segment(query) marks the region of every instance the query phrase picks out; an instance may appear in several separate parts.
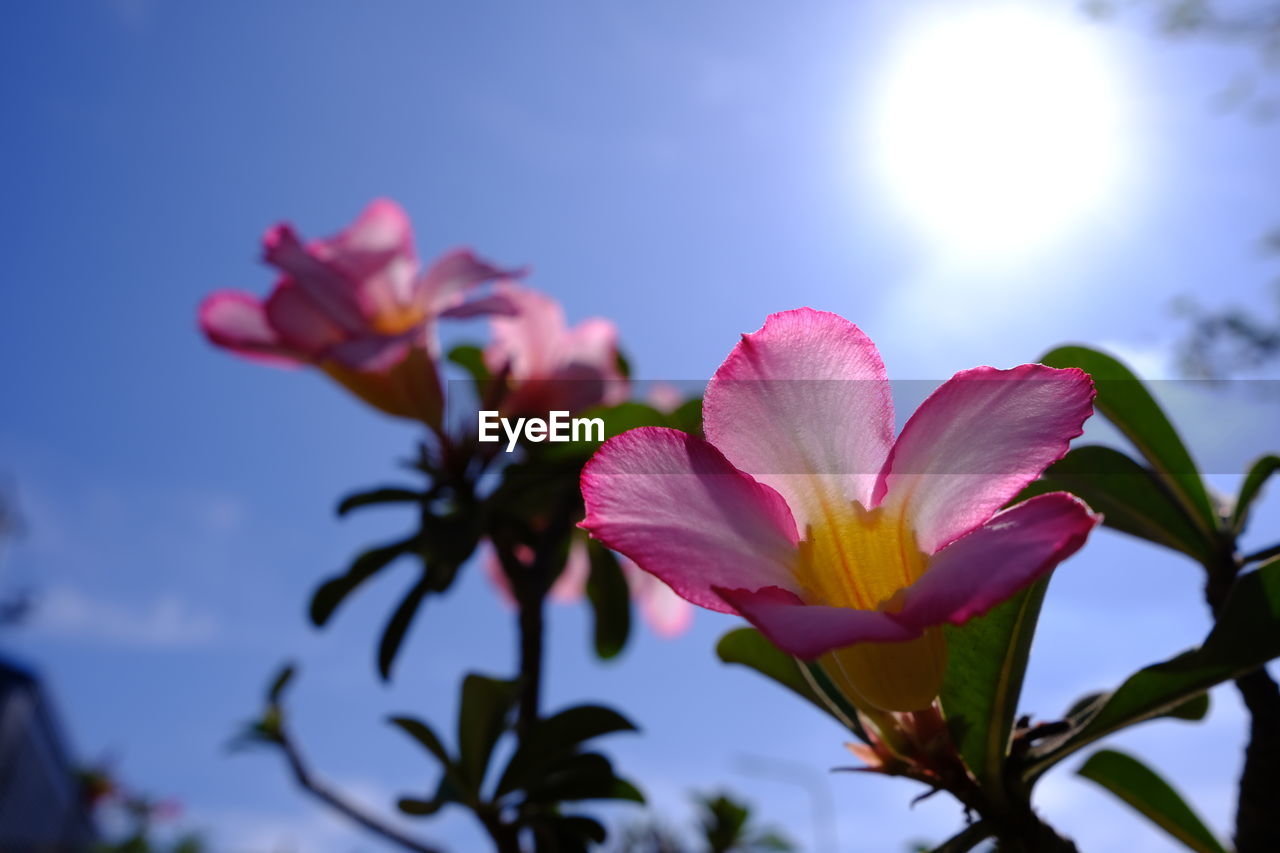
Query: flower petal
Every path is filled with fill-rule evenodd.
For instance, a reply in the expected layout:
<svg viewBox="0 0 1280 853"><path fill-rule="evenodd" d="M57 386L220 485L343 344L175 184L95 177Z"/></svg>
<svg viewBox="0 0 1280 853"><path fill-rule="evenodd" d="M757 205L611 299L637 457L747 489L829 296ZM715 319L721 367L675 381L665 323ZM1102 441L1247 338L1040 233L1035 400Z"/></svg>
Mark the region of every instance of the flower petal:
<svg viewBox="0 0 1280 853"><path fill-rule="evenodd" d="M792 592L774 587L754 591L746 589L728 589L721 587L716 590L726 603L760 630L766 637L783 651L801 658L812 659L832 650L854 644L870 642L902 642L920 637L920 629L904 625L883 611L807 605Z"/></svg>
<svg viewBox="0 0 1280 853"><path fill-rule="evenodd" d="M868 507L876 479L893 441L893 405L884 365L872 341L852 323L834 314L805 308L771 315L759 331L745 335L711 379L704 400L704 425L707 437L736 467L777 490L785 497L800 527L838 507L843 512L854 499Z"/></svg>
<svg viewBox="0 0 1280 853"><path fill-rule="evenodd" d="M282 222L268 230L263 239L265 260L285 273L289 278L331 322L348 331L358 331L366 326L367 322L359 304L354 283L303 246L292 226Z"/></svg>
<svg viewBox="0 0 1280 853"><path fill-rule="evenodd" d="M333 237L312 244L311 251L352 283L361 312L367 318L393 318L406 313L414 298L418 264L408 217L399 205L387 199L374 199L348 228Z"/></svg>
<svg viewBox="0 0 1280 853"><path fill-rule="evenodd" d="M198 308L198 319L201 329L211 342L231 350L242 356L266 363L291 366L299 364L299 356L282 341L268 321L262 303L250 294L237 291L220 291L209 295Z"/></svg>
<svg viewBox="0 0 1280 853"><path fill-rule="evenodd" d="M327 356L354 370L370 373L386 372L403 360L409 351L416 333L395 336L375 336L369 335L352 338L337 344L328 350Z"/></svg>
<svg viewBox="0 0 1280 853"><path fill-rule="evenodd" d="M892 450L877 485L873 501L903 507L924 553L931 554L983 523L1068 450L1070 441L1082 433L1084 421L1091 415L1095 393L1091 378L1079 369L1056 369L1029 363L1009 370L981 367L960 372L935 391L910 418Z"/></svg>
<svg viewBox="0 0 1280 853"><path fill-rule="evenodd" d="M641 568L658 576L687 601L722 612L730 610L713 587L792 587L790 566L795 556L797 537L794 522L781 496L734 468L712 445L676 430L648 427L632 430L605 442L583 469L581 481L587 517L580 525L609 547L635 561Z"/></svg>
<svg viewBox="0 0 1280 853"><path fill-rule="evenodd" d="M524 275L524 269L504 270L481 259L468 249L454 249L441 256L418 279L414 285L418 297L431 313L439 314L457 306L464 300L466 291L486 281L502 278L517 278Z"/></svg>
<svg viewBox="0 0 1280 853"><path fill-rule="evenodd" d="M560 303L548 295L534 289L503 282L494 288L494 293L515 309L513 315L496 316L490 321L492 341L483 353L487 365L494 374L506 367L512 379L549 378L559 365L567 331L565 317Z"/></svg>
<svg viewBox="0 0 1280 853"><path fill-rule="evenodd" d="M960 624L987 611L1044 575L1078 550L1101 518L1078 499L1062 491L1038 496L995 515L986 524L951 543L935 555L926 574L905 592L902 609L894 615L899 622L918 628L945 623Z"/></svg>
<svg viewBox="0 0 1280 853"><path fill-rule="evenodd" d="M312 359L321 358L332 347L347 339L349 333L338 324L292 279L285 279L279 282L264 304L265 315L270 325L285 343Z"/></svg>

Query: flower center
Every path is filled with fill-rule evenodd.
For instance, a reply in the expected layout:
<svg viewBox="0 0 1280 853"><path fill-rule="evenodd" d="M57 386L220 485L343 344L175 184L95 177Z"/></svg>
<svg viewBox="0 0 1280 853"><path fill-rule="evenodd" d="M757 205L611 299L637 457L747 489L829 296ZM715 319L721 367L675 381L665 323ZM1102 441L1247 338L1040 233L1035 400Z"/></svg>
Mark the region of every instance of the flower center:
<svg viewBox="0 0 1280 853"><path fill-rule="evenodd" d="M902 593L926 572L929 558L919 549L913 532L901 513L880 507L868 511L855 501L849 508L837 508L824 501L818 522L808 526L806 539L801 543L796 575L809 604L894 612L900 605ZM934 627L915 640L898 643L865 643L834 650L818 660L830 679L856 704L892 711L911 711L926 708L941 689L946 660L945 638L940 628Z"/></svg>

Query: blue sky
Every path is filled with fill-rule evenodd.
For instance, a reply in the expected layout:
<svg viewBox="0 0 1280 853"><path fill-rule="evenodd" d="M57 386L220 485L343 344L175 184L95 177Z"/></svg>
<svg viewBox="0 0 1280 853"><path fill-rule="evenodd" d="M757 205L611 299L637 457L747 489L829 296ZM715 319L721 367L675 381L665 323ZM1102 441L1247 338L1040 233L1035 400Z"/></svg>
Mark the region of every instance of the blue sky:
<svg viewBox="0 0 1280 853"><path fill-rule="evenodd" d="M371 663L374 632L409 579L409 569L387 572L318 634L302 618L309 589L358 550L408 523L393 511L337 522L330 511L339 494L392 477L415 432L360 408L314 375L258 368L210 349L195 331L194 307L207 291L228 286L264 291L271 277L256 261L260 231L284 217L312 236L333 232L376 195L396 197L410 212L424 256L467 243L500 263L533 265L532 283L562 299L571 318L612 317L640 377L705 381L736 340L773 311L809 304L858 322L881 346L892 377L936 380L978 363L1016 365L1067 339L1103 344L1162 374L1178 328L1167 304L1182 293L1213 303L1262 300L1272 273L1256 244L1276 219L1277 127L1213 111L1213 98L1249 61L1233 50L1170 44L1126 23L1087 31L1114 59L1132 150L1124 189L1049 246L958 260L901 217L865 160L868 114L887 50L938 3L676 3L184 3L120 0L26 4L10 13L0 57L5 114L2 223L9 271L0 322L4 415L0 422L0 468L15 485L29 533L7 552L0 583L37 589L41 605L28 628L2 636L5 650L43 671L81 757L115 756L123 778L148 791L180 797L220 851L382 849L331 821L292 788L274 754L226 755L232 726L255 711L265 674L285 655L304 664L293 704L317 768L377 804L424 786L434 770L380 721L389 711L452 720L453 685L460 670L509 671L511 621L475 571L416 625L391 688L375 684ZM598 699L627 709L647 733L612 745L619 764L677 816L686 791L726 785L755 799L765 816L810 842L809 799L798 786L741 772L754 757L801 762L837 799L842 850L898 850L910 838L941 840L957 823L957 810L939 797L908 811L910 784L824 771L847 761L837 727L749 674L717 665L710 646L734 621L702 612L688 637L664 643L641 632L621 663L594 663L582 608L562 607L553 616L549 704ZM1048 601L1023 706L1050 717L1077 696L1195 643L1206 627L1194 565L1106 533L1059 572ZM1243 728L1235 695L1220 689L1212 721L1197 727L1159 722L1118 741L1153 760L1226 831ZM1046 780L1041 805L1089 850L1173 850L1107 798L1061 772ZM423 826L423 834L465 850L476 838L464 814Z"/></svg>

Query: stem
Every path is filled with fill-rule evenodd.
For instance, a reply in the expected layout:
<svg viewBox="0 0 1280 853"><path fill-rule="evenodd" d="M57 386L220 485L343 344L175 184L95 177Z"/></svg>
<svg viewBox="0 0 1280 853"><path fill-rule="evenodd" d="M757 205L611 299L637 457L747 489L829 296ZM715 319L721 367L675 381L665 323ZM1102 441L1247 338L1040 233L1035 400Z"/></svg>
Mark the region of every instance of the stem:
<svg viewBox="0 0 1280 853"><path fill-rule="evenodd" d="M517 732L522 739L539 719L540 701L543 661L544 605L547 588L545 572L535 571L542 559L535 558L534 565L525 580L523 595L518 594L521 692L517 720Z"/></svg>
<svg viewBox="0 0 1280 853"><path fill-rule="evenodd" d="M282 727L278 734L276 742L280 747L299 786L339 813L373 833L390 842L415 853L442 853L439 849L418 840L385 823L377 816L348 800L336 790L316 778L310 770L293 740Z"/></svg>
<svg viewBox="0 0 1280 853"><path fill-rule="evenodd" d="M1079 853L1072 841L1061 836L1032 810L1029 803L1025 803L1018 811L996 817L985 817L986 832L997 839L997 853Z"/></svg>
<svg viewBox="0 0 1280 853"><path fill-rule="evenodd" d="M1247 555L1241 558L1242 563L1247 565L1251 563L1264 561L1280 555L1280 543L1268 547Z"/></svg>
<svg viewBox="0 0 1280 853"><path fill-rule="evenodd" d="M1263 667L1236 680L1236 685L1251 715L1250 738L1245 753L1245 761L1240 780L1235 835L1237 853L1269 853L1280 850L1280 822L1277 818L1277 811L1280 807L1280 689Z"/></svg>
<svg viewBox="0 0 1280 853"><path fill-rule="evenodd" d="M1234 682L1250 714L1250 733L1239 784L1234 842L1238 853L1269 853L1280 849L1280 689L1263 666L1238 678ZM1206 566L1209 576L1205 596L1216 620L1220 614L1237 576L1245 564L1272 556L1280 550L1280 544L1240 559L1234 554L1234 542L1224 536L1216 561Z"/></svg>

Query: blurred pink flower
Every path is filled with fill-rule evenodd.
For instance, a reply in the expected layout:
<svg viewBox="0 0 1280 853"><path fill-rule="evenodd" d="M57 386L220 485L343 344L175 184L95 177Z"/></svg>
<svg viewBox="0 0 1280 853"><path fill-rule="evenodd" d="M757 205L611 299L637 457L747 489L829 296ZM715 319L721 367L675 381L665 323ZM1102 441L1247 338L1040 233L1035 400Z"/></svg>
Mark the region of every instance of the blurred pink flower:
<svg viewBox="0 0 1280 853"><path fill-rule="evenodd" d="M633 603L638 609L642 618L657 635L668 638L680 635L690 627L693 617L693 608L661 580L642 570L626 557L619 557L620 567L627 581ZM558 603L570 603L583 599L590 574L590 564L585 543L579 540L571 545L564 568L549 592L549 598ZM481 559L485 574L506 604L513 607L516 603L512 594L509 582L491 545L487 545ZM533 560L532 550L521 545L516 552L517 558L527 565Z"/></svg>
<svg viewBox="0 0 1280 853"><path fill-rule="evenodd" d="M937 389L912 416L895 442L892 398L884 366L873 343L853 324L835 314L803 309L771 315L761 330L745 336L714 375L704 396L705 441L672 429L638 428L607 441L583 470L582 487L587 513L582 526L609 547L628 556L696 605L744 616L782 650L814 660L861 706L897 712L928 708L941 686L947 660L943 624L961 624L986 611L1046 574L1080 547L1100 519L1071 494L1051 493L1001 509L1050 464L1062 457L1092 411L1093 383L1084 372L1027 364L1008 370L981 367L961 372Z"/></svg>
<svg viewBox="0 0 1280 853"><path fill-rule="evenodd" d="M600 404L609 405L623 401L628 394L627 383L618 366L617 331L613 323L603 318L589 318L570 328L559 303L545 293L504 281L495 288L495 295L513 306L513 312L491 318L492 341L484 353L486 365L495 376L505 374L509 389L499 407L508 415L541 414L557 410L579 412Z"/></svg>
<svg viewBox="0 0 1280 853"><path fill-rule="evenodd" d="M264 259L282 274L265 301L242 291L219 291L206 298L199 308L200 327L212 342L249 359L285 366L314 364L368 403L388 413L438 426L442 407L442 392L436 365L435 319L514 311L512 304L494 295L474 299L474 288L487 281L520 274L494 267L462 248L447 253L421 272L408 219L399 205L382 198L371 203L350 227L335 236L304 245L290 224L276 224L264 235Z"/></svg>

